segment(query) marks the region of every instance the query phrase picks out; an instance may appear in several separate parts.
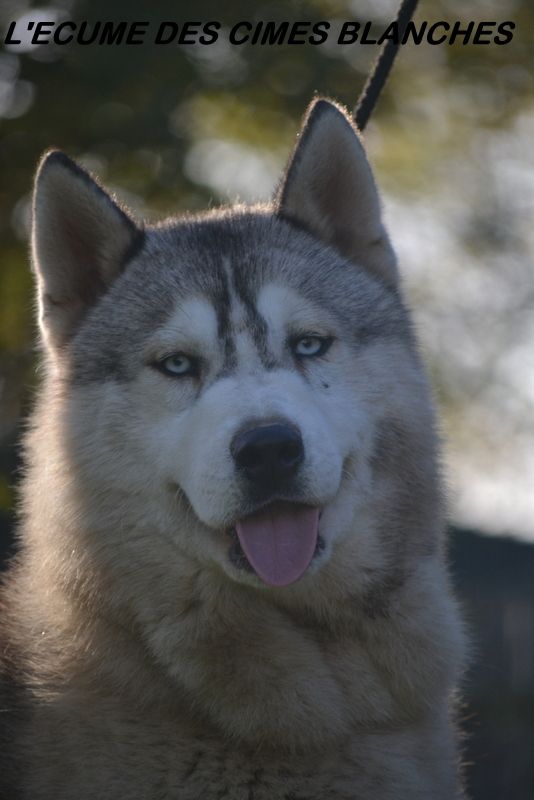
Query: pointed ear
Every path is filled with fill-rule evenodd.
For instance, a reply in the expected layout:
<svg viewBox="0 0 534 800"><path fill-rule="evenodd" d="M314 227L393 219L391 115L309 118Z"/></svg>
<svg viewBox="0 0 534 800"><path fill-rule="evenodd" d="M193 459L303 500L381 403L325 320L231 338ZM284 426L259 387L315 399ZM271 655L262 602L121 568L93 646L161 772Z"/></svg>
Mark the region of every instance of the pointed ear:
<svg viewBox="0 0 534 800"><path fill-rule="evenodd" d="M357 130L347 113L340 106L320 98L312 102L306 114L300 134L276 200L278 214L301 225L319 238L335 247L346 257L389 285L396 286L398 278L395 257L382 223L380 202L373 175Z"/></svg>
<svg viewBox="0 0 534 800"><path fill-rule="evenodd" d="M60 151L52 151L44 156L38 168L34 190L32 244L33 261L38 283L40 325L45 341L54 348L63 346L73 334L86 311L107 289L142 240L142 233L131 219L89 175Z"/></svg>

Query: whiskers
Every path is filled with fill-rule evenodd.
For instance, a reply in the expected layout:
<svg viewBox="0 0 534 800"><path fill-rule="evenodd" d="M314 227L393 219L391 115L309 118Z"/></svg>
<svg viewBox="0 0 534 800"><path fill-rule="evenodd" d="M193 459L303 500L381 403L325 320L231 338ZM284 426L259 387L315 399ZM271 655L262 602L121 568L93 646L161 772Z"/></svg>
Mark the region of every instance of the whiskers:
<svg viewBox="0 0 534 800"><path fill-rule="evenodd" d="M356 476L355 472L348 467L345 462L342 468L342 480L354 481L356 480Z"/></svg>

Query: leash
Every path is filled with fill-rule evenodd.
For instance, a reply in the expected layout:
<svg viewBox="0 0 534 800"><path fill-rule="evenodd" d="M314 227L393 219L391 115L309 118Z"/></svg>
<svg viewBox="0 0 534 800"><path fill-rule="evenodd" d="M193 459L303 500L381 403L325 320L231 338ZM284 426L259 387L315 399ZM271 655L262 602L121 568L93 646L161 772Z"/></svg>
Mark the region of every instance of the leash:
<svg viewBox="0 0 534 800"><path fill-rule="evenodd" d="M363 131L373 111L382 90L385 84L398 51L400 42L413 15L418 4L418 0L403 0L399 8L396 20L398 27L398 34L397 41L389 39L385 42L363 88L353 113L354 120L359 130Z"/></svg>

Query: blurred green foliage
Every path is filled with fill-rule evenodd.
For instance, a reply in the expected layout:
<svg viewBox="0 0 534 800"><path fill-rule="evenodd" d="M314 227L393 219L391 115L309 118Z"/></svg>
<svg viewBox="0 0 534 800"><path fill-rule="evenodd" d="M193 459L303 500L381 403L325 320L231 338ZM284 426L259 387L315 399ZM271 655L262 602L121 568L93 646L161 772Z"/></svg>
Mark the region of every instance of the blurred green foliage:
<svg viewBox="0 0 534 800"><path fill-rule="evenodd" d="M210 177L209 153L214 142L226 143L219 160L243 151L242 184L246 185L245 154L255 165L265 163L272 178L289 153L300 116L314 93L330 95L352 107L378 49L372 46L336 46L333 34L323 46L228 46L223 30L242 20L331 20L372 19L378 31L396 15L396 1L307 0L290 3L235 0L224 5L210 0L179 4L166 0L157 3L93 0L68 0L55 7L15 0L6 0L0 8L2 26L24 14L42 19L103 20L147 20L154 26L165 20L219 20L224 27L217 45L155 46L149 39L141 46L52 46L0 50L0 405L0 440L12 440L27 395L26 388L34 383L34 339L32 283L27 259L32 175L42 151L54 145L80 159L140 215L153 218L226 200L225 186ZM534 9L529 0L462 4L457 0L422 0L417 20L513 19L517 26L512 44L504 46L421 45L404 47L369 128L368 143L384 189L401 197L433 198L452 155L468 153L470 140L483 130L504 126L524 109L533 107L534 92L531 79ZM226 187L234 195L242 185L234 180ZM229 168L239 174L239 160ZM0 503L9 497L3 490Z"/></svg>
<svg viewBox="0 0 534 800"><path fill-rule="evenodd" d="M0 256L0 439L12 439L28 387L34 383L33 302L27 251L32 176L42 152L53 145L80 159L140 215L153 218L226 200L224 187L209 179L210 161L199 174L198 163L214 141L228 142L268 164L273 177L290 150L300 116L314 92L333 96L352 107L378 49L372 46L336 46L333 34L325 45L228 46L224 31L240 20L330 20L373 19L378 31L396 15L396 1L309 0L290 3L233 1L224 5L210 0L179 4L166 0L156 3L73 0L47 6L18 0L7 0L0 8L1 26L21 17L47 19L149 21L153 27L166 20L219 20L224 27L216 45L153 45L149 37L142 46L53 46L0 49ZM383 186L392 192L432 197L449 154L468 150L469 139L484 127L501 126L533 100L530 71L534 10L528 0L469 4L469 10L457 0L424 0L416 19L513 19L517 26L513 42L507 46L411 45L403 48L370 127L368 140ZM199 141L206 149L194 150ZM236 194L232 182L227 191Z"/></svg>
<svg viewBox="0 0 534 800"><path fill-rule="evenodd" d="M223 34L215 46L88 46L40 47L28 50L0 49L0 446L0 511L13 501L12 478L19 423L36 381L32 282L28 256L28 234L33 172L42 152L51 146L60 147L98 174L138 215L156 220L168 214L216 204L240 192L264 196L291 149L300 116L314 93L331 95L352 108L378 49L374 47L325 45L229 47ZM517 25L512 43L505 46L420 45L403 47L365 138L381 183L401 211L407 207L431 208L443 201L442 186L452 180L455 227L444 233L454 241L459 260L479 256L487 267L484 280L496 282L493 298L507 295L495 276L516 264L515 298L499 319L501 348L510 345L510 316L518 317L533 289L528 250L516 224L517 210L531 214L526 200L509 195L496 202L501 180L481 146L499 132L509 131L534 115L534 6L530 0L420 0L417 20L513 20ZM377 31L395 16L397 0L311 0L291 2L232 0L224 5L216 1L146 3L123 0L62 0L58 5L5 0L0 5L0 26L35 10L41 19L104 20L146 20L155 25L164 20L219 20L227 28L241 20L374 20ZM411 287L411 302L428 307L428 337L436 339L435 353L450 345L430 366L461 448L467 448L477 435L488 439L488 429L460 428L468 385L475 399L483 383L491 383L479 363L477 350L471 351L470 326L481 340L487 335L483 324L495 327L491 313L498 300L491 299L475 313L474 302L479 285L474 279L465 299L470 308L468 325L461 323L462 289L450 298L451 273L439 268L432 278L440 286L435 305L429 305L422 279ZM451 308L446 339L429 325L444 304ZM463 373L454 372L453 351L466 358ZM515 800L531 797L526 783L513 791ZM480 797L489 800L492 788L480 776ZM432 237L422 218L421 237ZM515 138L502 158L510 160ZM484 419L475 404L472 418ZM502 392L508 405L514 393ZM502 781L514 780L513 769Z"/></svg>

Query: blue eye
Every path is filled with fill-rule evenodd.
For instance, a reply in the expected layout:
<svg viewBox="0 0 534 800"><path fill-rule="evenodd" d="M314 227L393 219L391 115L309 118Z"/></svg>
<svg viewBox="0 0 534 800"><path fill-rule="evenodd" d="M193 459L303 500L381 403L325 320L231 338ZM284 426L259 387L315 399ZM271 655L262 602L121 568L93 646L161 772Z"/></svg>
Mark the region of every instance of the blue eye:
<svg viewBox="0 0 534 800"><path fill-rule="evenodd" d="M322 337L315 335L306 335L293 340L292 349L295 356L299 358L310 358L320 356L326 353L330 347L333 341L332 337Z"/></svg>
<svg viewBox="0 0 534 800"><path fill-rule="evenodd" d="M175 353L164 358L153 365L165 374L174 377L181 377L193 375L197 373L197 363L195 359L182 353Z"/></svg>

